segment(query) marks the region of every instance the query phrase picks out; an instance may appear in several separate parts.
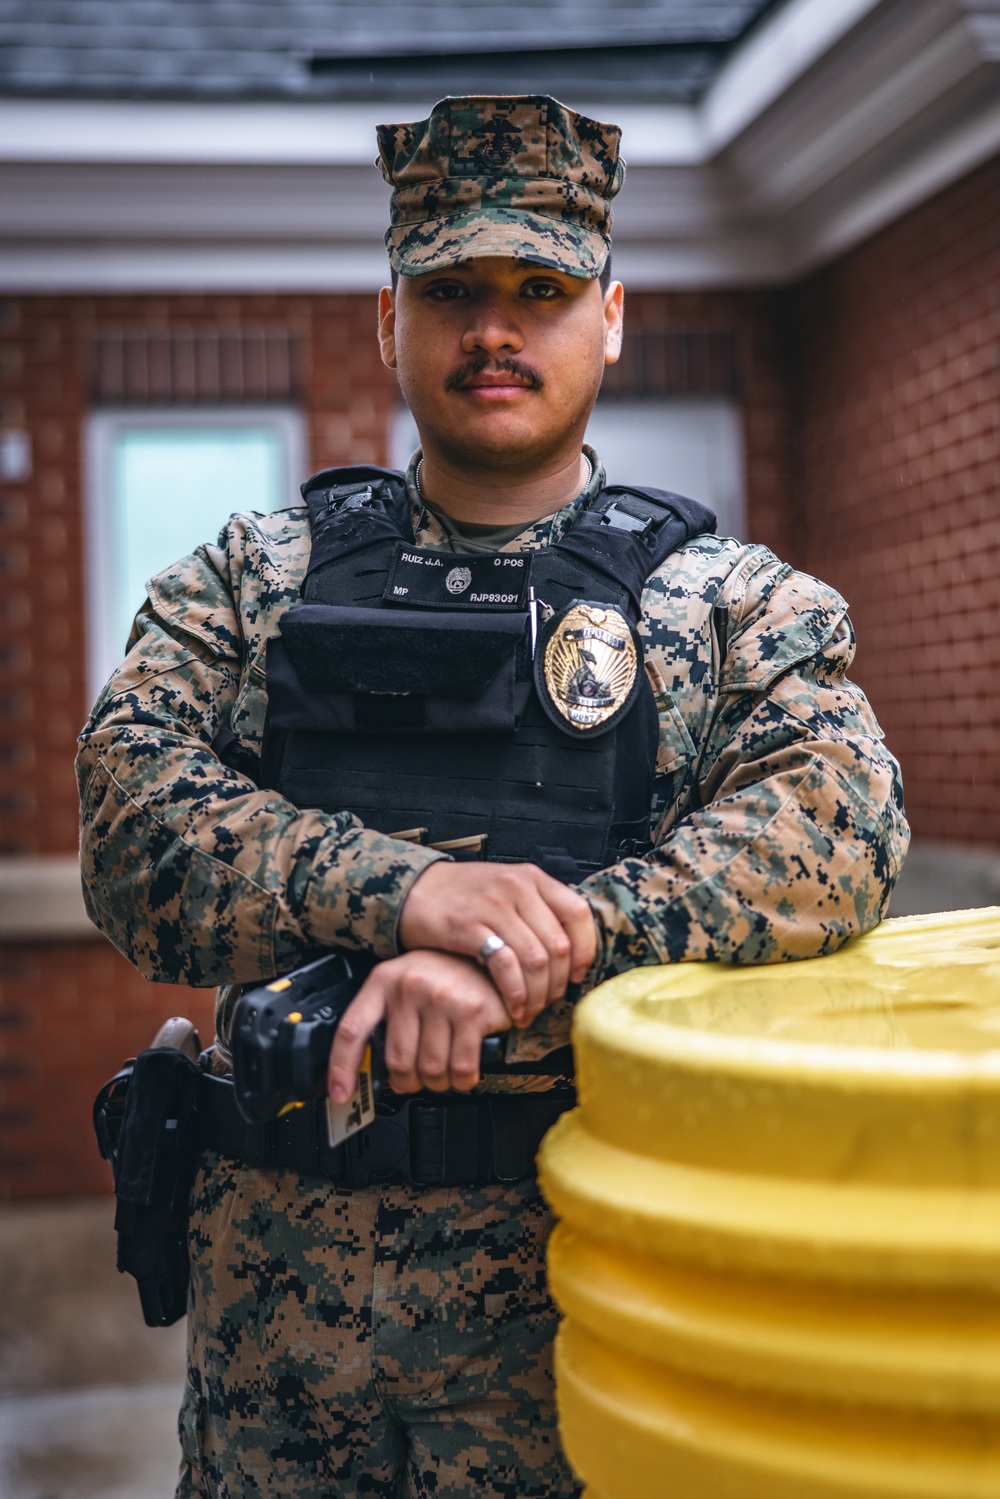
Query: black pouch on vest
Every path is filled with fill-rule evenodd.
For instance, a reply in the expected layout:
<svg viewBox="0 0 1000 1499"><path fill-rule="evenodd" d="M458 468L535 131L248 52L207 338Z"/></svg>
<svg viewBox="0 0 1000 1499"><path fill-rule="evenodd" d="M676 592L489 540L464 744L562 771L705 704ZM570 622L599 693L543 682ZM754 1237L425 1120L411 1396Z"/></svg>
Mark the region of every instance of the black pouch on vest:
<svg viewBox="0 0 1000 1499"><path fill-rule="evenodd" d="M154 1327L170 1325L186 1314L189 1273L187 1238L189 1200L198 1161L198 1144L195 1125L199 1067L179 1051L162 1047L143 1051L132 1064L113 1159L117 1205L115 1223L118 1238L117 1267L137 1280L145 1324ZM106 1110L105 1088L95 1104L95 1121L103 1154L109 1154L107 1132L98 1122ZM123 1070L108 1088L126 1081Z"/></svg>
<svg viewBox="0 0 1000 1499"><path fill-rule="evenodd" d="M397 608L378 611L367 608L304 604L288 610L279 621L280 636L269 642L267 668L270 722L274 729L348 733L455 733L514 729L517 720L518 694L516 690L518 650L526 636L528 613L443 613Z"/></svg>

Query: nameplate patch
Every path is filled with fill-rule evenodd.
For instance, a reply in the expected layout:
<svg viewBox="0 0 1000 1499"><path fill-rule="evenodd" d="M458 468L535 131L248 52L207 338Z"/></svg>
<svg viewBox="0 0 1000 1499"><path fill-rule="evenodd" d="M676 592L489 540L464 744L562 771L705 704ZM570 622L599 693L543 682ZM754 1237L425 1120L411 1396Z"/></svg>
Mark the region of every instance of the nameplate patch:
<svg viewBox="0 0 1000 1499"><path fill-rule="evenodd" d="M529 572L529 556L523 553L455 554L435 549L413 547L401 541L397 546L383 595L384 601L414 607L468 610L522 610L525 605Z"/></svg>

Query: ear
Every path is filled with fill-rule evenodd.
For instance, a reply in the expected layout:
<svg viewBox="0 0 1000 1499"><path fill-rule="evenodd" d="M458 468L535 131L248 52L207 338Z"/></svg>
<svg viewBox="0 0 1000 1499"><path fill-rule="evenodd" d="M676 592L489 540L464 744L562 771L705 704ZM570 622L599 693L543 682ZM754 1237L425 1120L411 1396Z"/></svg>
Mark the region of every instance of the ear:
<svg viewBox="0 0 1000 1499"><path fill-rule="evenodd" d="M623 314L624 292L622 282L612 282L604 298L605 344L605 363L609 365L617 362L620 357L623 333Z"/></svg>
<svg viewBox="0 0 1000 1499"><path fill-rule="evenodd" d="M382 361L389 368L396 369L395 321L396 313L396 301L395 294L391 288L386 286L381 288L379 295L379 323L378 336Z"/></svg>

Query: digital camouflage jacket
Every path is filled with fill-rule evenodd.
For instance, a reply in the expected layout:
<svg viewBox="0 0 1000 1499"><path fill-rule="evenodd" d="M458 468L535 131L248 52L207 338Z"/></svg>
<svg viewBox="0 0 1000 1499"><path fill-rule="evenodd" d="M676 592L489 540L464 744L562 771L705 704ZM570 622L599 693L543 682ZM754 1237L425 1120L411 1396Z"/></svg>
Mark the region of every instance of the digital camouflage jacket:
<svg viewBox="0 0 1000 1499"><path fill-rule="evenodd" d="M705 959L737 964L774 962L823 954L879 922L908 844L899 773L864 694L845 676L855 649L846 603L832 588L783 564L765 547L707 535L689 541L650 577L644 593L641 632L660 721L653 813L655 849L593 875L580 887L592 906L599 933L597 957L584 989L635 965ZM235 514L218 539L154 578L133 628L128 656L101 694L81 736L77 764L82 806L82 868L86 904L93 920L148 978L197 986L268 979L331 944L367 949L384 958L396 954L398 914L413 882L438 853L370 831L349 815L298 809L220 762L210 745L228 727L251 749L259 745L265 714L264 650L282 612L297 601L311 550L308 513L301 505L269 514ZM597 460L591 483L572 504L521 532L505 549L533 549L558 539L602 487L605 473ZM547 1010L512 1043L511 1053L526 1060L567 1039L569 1000ZM419 500L411 468L407 481L418 546L456 548Z"/></svg>

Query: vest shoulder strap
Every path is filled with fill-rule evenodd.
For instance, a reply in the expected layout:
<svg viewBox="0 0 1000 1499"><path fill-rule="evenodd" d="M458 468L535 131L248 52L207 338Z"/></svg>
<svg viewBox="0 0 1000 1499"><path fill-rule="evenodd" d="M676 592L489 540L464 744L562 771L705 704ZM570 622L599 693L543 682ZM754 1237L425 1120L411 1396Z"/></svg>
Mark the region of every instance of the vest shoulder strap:
<svg viewBox="0 0 1000 1499"><path fill-rule="evenodd" d="M646 579L678 548L698 534L715 532L716 516L706 507L686 497L649 487L608 485L556 545L557 549L590 564L627 589L638 611Z"/></svg>
<svg viewBox="0 0 1000 1499"><path fill-rule="evenodd" d="M413 531L405 487L405 477L401 472L372 465L358 465L320 471L302 484L301 491L309 512L312 529L312 548L308 570L310 574L325 563L379 543L398 540L413 541Z"/></svg>
<svg viewBox="0 0 1000 1499"><path fill-rule="evenodd" d="M300 488L304 500L309 504L311 496L321 491L342 490L348 491L356 487L363 487L367 484L375 486L384 482L393 481L399 484L406 483L403 472L374 465L363 464L351 466L330 468L319 471L304 481Z"/></svg>

